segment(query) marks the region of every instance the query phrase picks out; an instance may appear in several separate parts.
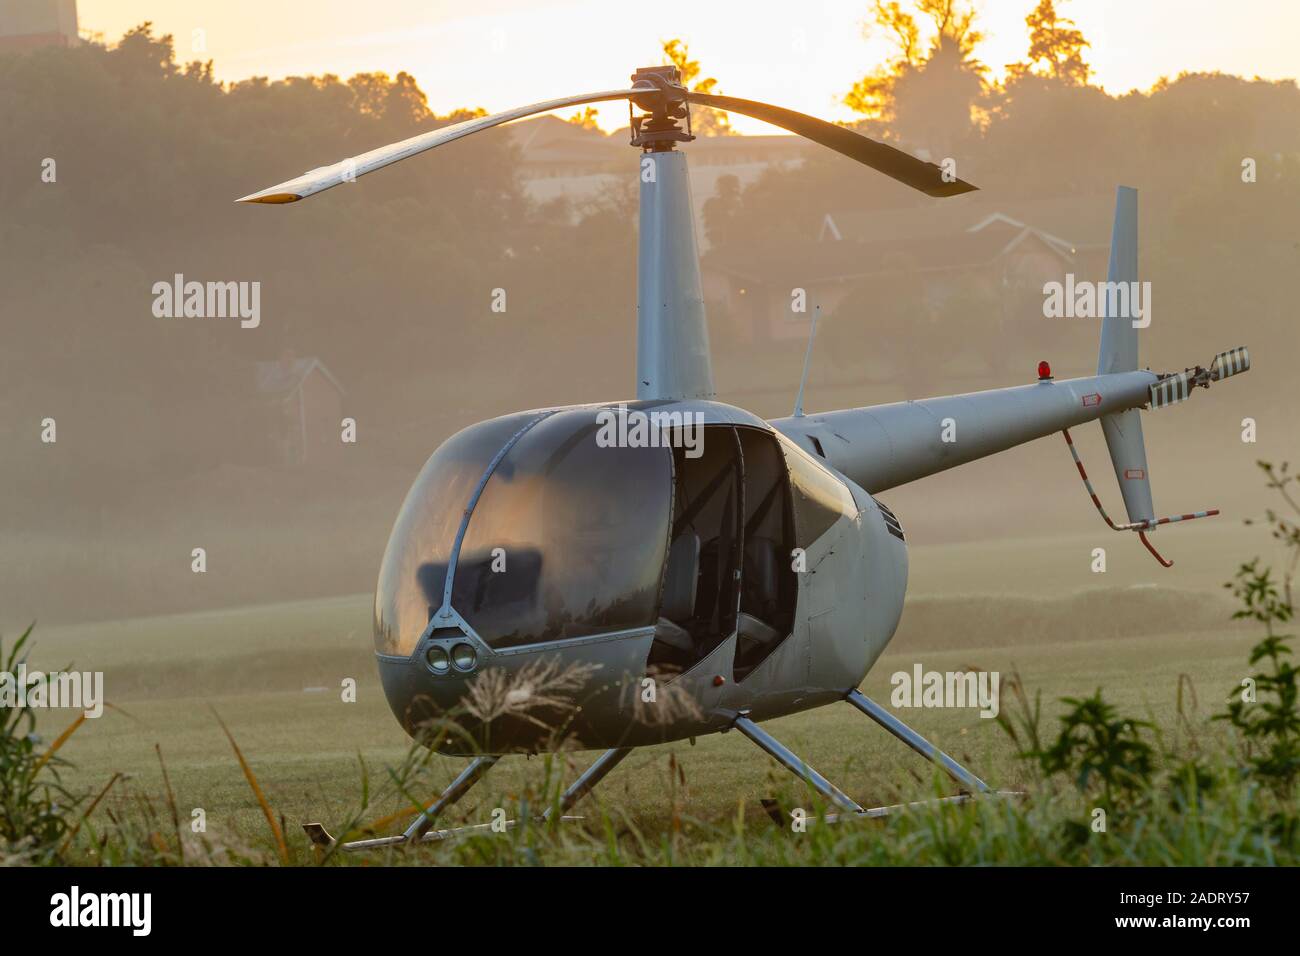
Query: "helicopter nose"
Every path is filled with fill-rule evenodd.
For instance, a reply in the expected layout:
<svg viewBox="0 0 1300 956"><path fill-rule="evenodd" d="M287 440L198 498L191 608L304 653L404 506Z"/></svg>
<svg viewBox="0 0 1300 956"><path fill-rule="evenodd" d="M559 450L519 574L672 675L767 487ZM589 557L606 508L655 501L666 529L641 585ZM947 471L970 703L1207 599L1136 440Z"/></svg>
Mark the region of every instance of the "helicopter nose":
<svg viewBox="0 0 1300 956"><path fill-rule="evenodd" d="M410 736L447 755L548 751L566 742L598 747L626 732L629 695L639 688L653 631L632 631L595 643L579 642L495 651L456 628L442 637L436 629L410 657L378 656L380 679L391 710Z"/></svg>
<svg viewBox="0 0 1300 956"><path fill-rule="evenodd" d="M469 644L453 658L453 648L431 643L422 655L409 660L379 659L378 666L381 683L390 708L406 732L415 739L427 739L434 742L435 749L444 749L446 731L457 728L468 731L465 704L472 691L474 677L478 671L478 655Z"/></svg>
<svg viewBox="0 0 1300 956"><path fill-rule="evenodd" d="M417 644L409 658L379 657L381 680L394 710L407 707L417 698L426 698L441 711L450 711L463 701L472 686L472 681L493 655L492 651L459 626L434 626ZM446 623L455 624L454 615Z"/></svg>

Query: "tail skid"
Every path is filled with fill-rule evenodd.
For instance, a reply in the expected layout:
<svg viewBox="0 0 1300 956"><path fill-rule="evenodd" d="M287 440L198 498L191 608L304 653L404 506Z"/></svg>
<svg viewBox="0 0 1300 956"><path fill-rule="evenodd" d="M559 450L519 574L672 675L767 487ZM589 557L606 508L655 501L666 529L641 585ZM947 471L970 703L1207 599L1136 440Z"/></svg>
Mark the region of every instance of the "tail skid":
<svg viewBox="0 0 1300 956"><path fill-rule="evenodd" d="M1155 519L1148 519L1117 525L1106 512L1087 475L1086 471L1068 430L1063 428L1062 433L1069 448L1081 478L1095 507L1107 525L1114 531L1135 531L1144 545L1163 567L1173 567L1173 562L1163 558L1146 537L1146 532L1159 525L1219 515L1220 511L1216 509Z"/></svg>

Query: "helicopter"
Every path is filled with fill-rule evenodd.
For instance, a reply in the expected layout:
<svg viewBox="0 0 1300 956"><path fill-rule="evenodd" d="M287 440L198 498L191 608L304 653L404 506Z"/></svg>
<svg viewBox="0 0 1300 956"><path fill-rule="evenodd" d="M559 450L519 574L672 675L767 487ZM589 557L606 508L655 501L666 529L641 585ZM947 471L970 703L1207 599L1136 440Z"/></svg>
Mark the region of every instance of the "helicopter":
<svg viewBox="0 0 1300 956"><path fill-rule="evenodd" d="M440 753L473 759L400 835L337 844L348 850L418 843L457 832L432 827L503 755L569 749L603 751L545 813L568 811L637 747L736 730L812 787L842 817L879 815L891 808L865 809L760 726L763 721L844 701L954 778L962 801L997 791L858 689L900 624L908 578L907 538L899 518L876 496L898 486L1062 431L1096 509L1112 530L1136 532L1161 565L1170 566L1145 536L1163 524L1218 514L1213 510L1156 519L1139 411L1165 407L1251 366L1245 347L1220 353L1209 366L1162 374L1138 367L1137 323L1113 297L1103 304L1097 375L1057 381L1044 361L1034 382L972 393L810 414L802 410L807 358L793 416L769 421L716 399L686 158L692 104L739 113L791 131L936 199L976 190L946 169L842 126L759 101L687 90L675 66L638 68L627 88L569 96L459 122L326 166L236 200L246 204L291 204L425 151L512 121L564 107L628 100L631 144L640 153L636 399L522 411L468 426L433 450L400 508L379 569L373 639L382 688L396 718L413 738L433 719L451 720L456 731L428 743ZM1069 436L1069 428L1100 420L1129 521L1117 525L1104 511ZM1107 278L1114 285L1137 282L1137 192L1119 187ZM496 716L466 711L462 702L487 687L529 698L548 677L559 677L541 698L563 715L563 742L549 723L505 708ZM666 718L645 719L644 690L660 688L678 704ZM304 825L313 843L328 847L338 842L319 824Z"/></svg>

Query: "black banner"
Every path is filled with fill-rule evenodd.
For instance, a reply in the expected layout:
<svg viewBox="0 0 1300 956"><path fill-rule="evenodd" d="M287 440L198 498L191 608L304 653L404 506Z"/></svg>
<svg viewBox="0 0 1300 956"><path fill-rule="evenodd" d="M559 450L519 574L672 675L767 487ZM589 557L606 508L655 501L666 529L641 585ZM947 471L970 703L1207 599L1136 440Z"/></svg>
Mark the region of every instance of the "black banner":
<svg viewBox="0 0 1300 956"><path fill-rule="evenodd" d="M1057 941L1124 936L1200 937L1230 946L1235 933L1280 929L1293 923L1295 874L1289 870L1127 869L683 869L459 869L366 866L313 869L0 869L0 886L10 939L40 934L93 934L130 943L140 940L215 944L314 939L372 941L387 931L439 934L489 931L493 946L503 937L567 939L620 937L652 928L656 938L704 920L716 921L717 939L772 941L771 932L844 933L861 941L888 930L957 943L1018 939L1026 932L1044 931Z"/></svg>

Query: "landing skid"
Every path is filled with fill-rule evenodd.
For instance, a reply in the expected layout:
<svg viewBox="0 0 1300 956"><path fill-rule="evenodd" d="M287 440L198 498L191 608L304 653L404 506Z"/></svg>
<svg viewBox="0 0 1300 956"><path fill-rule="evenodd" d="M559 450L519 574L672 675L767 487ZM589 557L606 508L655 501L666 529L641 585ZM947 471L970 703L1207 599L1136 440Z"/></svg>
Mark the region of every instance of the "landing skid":
<svg viewBox="0 0 1300 956"><path fill-rule="evenodd" d="M990 792L990 787L983 781L909 727L887 710L865 696L858 689L853 689L844 698L856 708L926 759L936 763L954 780L969 790L984 793Z"/></svg>
<svg viewBox="0 0 1300 956"><path fill-rule="evenodd" d="M792 773L804 780L838 811L820 817L826 824L852 818L878 818L923 805L960 804L976 799L975 795L1004 796L1019 795L1009 791L993 791L986 783L855 688L845 695L846 700L913 750L937 764L965 789L959 794L935 800L871 808L861 806L749 718L748 710L738 713L731 725ZM303 825L312 844L325 849L336 847L348 852L436 841L493 829L491 823L446 829L432 830L433 823L444 810L458 801L500 758L484 755L472 761L438 798L426 807L402 835L338 843L319 822ZM631 747L607 750L562 794L556 805L546 810L539 819L547 821L557 809L562 821L577 821L583 818L564 815L632 751ZM781 825L785 823L775 802L764 801L765 810ZM517 820L504 823L507 830L517 826Z"/></svg>
<svg viewBox="0 0 1300 956"><path fill-rule="evenodd" d="M409 840L405 835L347 842L339 845L339 849L349 852L415 843L430 843L492 830L493 824L485 823L453 828L427 831L418 841ZM304 830L313 844L324 849L332 848L337 842L320 823L303 824ZM573 822L582 821L582 816L566 816L559 817L561 822ZM519 823L515 820L507 820L502 826L507 830L513 830Z"/></svg>
<svg viewBox="0 0 1300 956"><path fill-rule="evenodd" d="M948 805L959 805L975 801L978 797L969 793L961 793L956 795L929 800L917 801L900 804L861 809L851 813L828 813L821 816L820 820L825 823L832 824L847 820L883 818L905 811L922 807ZM786 826L788 821L777 801L766 799L762 801L763 809L778 827ZM1018 796L1022 794L1012 791L989 791L989 796Z"/></svg>
<svg viewBox="0 0 1300 956"><path fill-rule="evenodd" d="M338 843L319 822L304 824L303 828L313 844L324 849L336 847L349 852L437 841L492 830L492 824L480 824L450 829L432 830L432 824L445 809L457 802L500 758L496 756L481 756L472 761L436 800L424 809L414 822L400 835ZM580 821L581 817L563 815L631 752L631 748L616 748L605 752L563 793L555 807L548 808L540 818L544 821L550 819L554 808L559 810L561 822ZM518 826L518 821L510 820L503 825L507 830Z"/></svg>
<svg viewBox="0 0 1300 956"><path fill-rule="evenodd" d="M928 805L963 804L983 796L1019 796L1015 791L995 791L982 780L875 702L854 688L844 696L847 701L917 753L938 765L964 789L959 794L938 799L871 808L861 806L750 719L747 711L739 712L732 725L784 767L803 780L839 811L826 814L820 818L828 824L847 819L886 817L904 810ZM763 802L764 810L782 827L786 822L777 804L771 800Z"/></svg>

